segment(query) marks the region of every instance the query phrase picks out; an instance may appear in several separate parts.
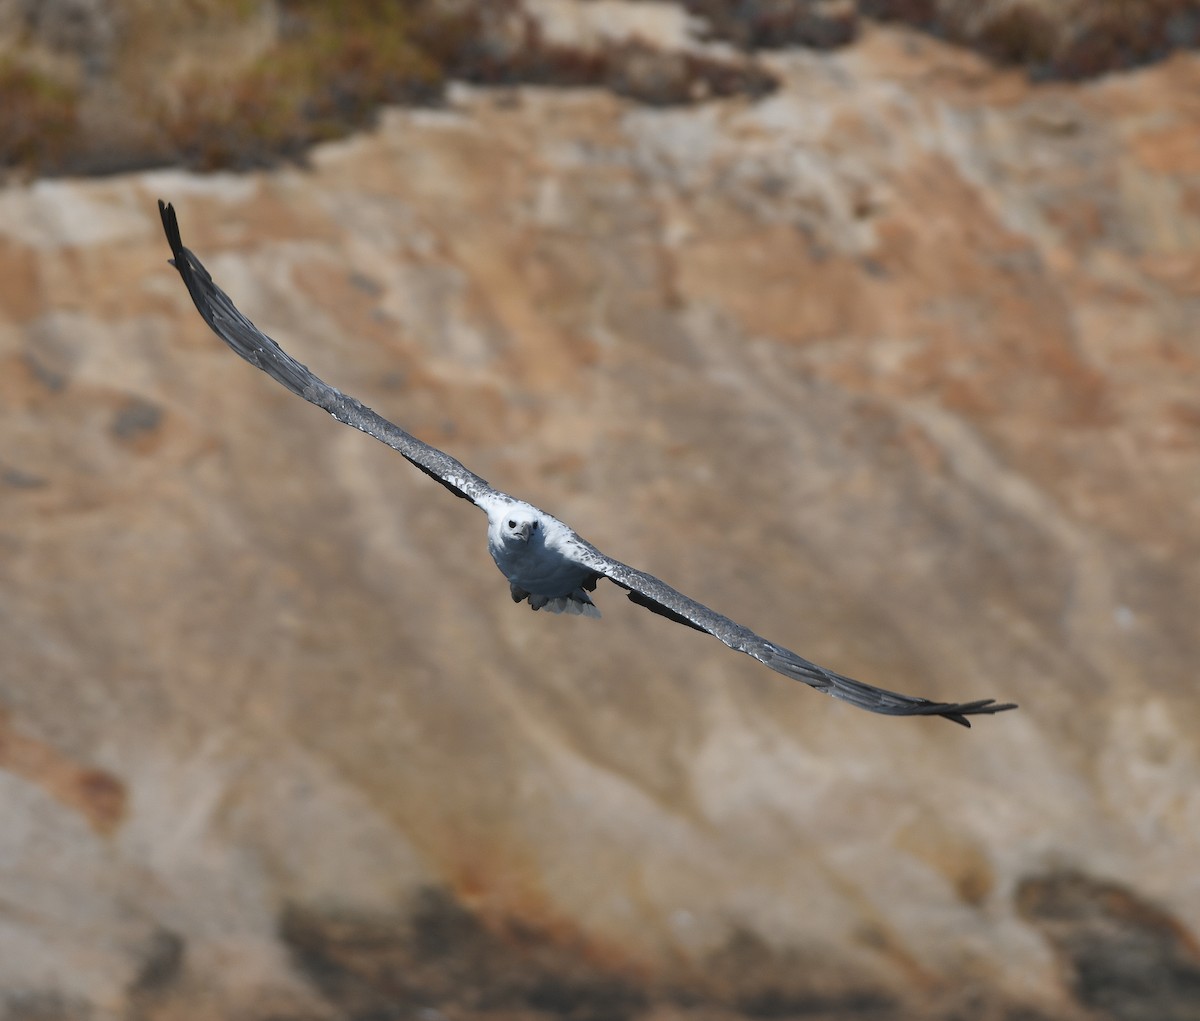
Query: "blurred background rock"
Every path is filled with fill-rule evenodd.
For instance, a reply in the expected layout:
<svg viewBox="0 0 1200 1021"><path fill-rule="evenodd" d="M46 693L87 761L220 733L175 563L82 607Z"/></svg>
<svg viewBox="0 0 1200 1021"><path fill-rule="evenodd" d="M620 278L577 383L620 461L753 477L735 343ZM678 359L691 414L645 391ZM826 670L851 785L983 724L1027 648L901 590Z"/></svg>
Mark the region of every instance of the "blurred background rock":
<svg viewBox="0 0 1200 1021"><path fill-rule="evenodd" d="M162 164L243 168L301 156L307 146L365 125L382 103L437 103L450 79L492 84L601 85L644 102L667 105L732 94L762 95L774 86L772 76L746 55L760 48L799 46L827 49L850 45L872 23L903 24L970 47L999 64L1023 67L1034 79L1076 80L1149 63L1200 42L1200 5L1193 0L689 0L677 3L552 0L350 0L339 5L307 0L0 0L0 166L20 166L36 173L106 173ZM733 47L706 52L700 41L723 42Z"/></svg>
<svg viewBox="0 0 1200 1021"><path fill-rule="evenodd" d="M1174 2L569 2L258 3L0 2L0 753L0 1008L5 1018L1041 1018L1200 1018L1200 706L1195 665L1200 657L1200 70L1197 4ZM154 199L175 201L186 239L249 315L323 376L602 546L831 668L942 700L998 696L1022 708L965 731L940 721L875 718L819 696L600 590L603 622L550 618L513 605L485 549L483 520L377 443L336 425L233 357L204 327L170 267Z"/></svg>

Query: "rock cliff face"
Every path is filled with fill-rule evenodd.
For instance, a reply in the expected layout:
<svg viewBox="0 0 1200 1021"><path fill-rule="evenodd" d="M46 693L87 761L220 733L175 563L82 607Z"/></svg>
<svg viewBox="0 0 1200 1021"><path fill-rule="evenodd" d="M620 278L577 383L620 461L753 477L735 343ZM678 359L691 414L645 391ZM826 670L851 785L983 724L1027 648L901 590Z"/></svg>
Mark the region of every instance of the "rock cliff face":
<svg viewBox="0 0 1200 1021"><path fill-rule="evenodd" d="M0 960L8 1016L131 1017L684 1016L1197 1018L1199 976L1200 582L1200 59L1182 55L1155 69L1080 86L1039 86L913 34L880 28L835 54L767 57L782 86L771 98L656 111L593 92L456 90L447 110L388 113L376 133L316 150L310 170L202 177L174 171L0 191ZM599 589L603 621L547 617L513 605L485 550L484 519L375 442L337 425L234 357L204 328L170 267L153 200L175 201L187 240L249 315L325 378L571 524L598 545L838 671L935 698L1005 697L1022 708L966 731L941 721L876 718L826 699Z"/></svg>

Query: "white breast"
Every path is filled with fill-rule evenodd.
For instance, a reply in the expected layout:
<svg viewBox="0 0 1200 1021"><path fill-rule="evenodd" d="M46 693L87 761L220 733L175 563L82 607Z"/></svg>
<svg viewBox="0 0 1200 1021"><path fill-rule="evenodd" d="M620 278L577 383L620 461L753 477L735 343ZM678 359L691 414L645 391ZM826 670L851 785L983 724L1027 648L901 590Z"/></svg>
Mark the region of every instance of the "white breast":
<svg viewBox="0 0 1200 1021"><path fill-rule="evenodd" d="M489 508L489 551L498 567L513 585L535 595L553 598L570 594L592 576L593 572L569 556L573 533L565 524L529 505L514 503ZM539 527L525 542L505 541L500 525L514 505L538 515Z"/></svg>

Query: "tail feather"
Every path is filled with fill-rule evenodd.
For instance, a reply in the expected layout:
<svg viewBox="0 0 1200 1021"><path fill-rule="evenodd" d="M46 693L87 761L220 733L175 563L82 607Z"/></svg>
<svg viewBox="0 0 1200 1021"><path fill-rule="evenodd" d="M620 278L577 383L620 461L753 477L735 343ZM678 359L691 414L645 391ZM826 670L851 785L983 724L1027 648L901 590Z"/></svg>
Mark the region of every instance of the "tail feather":
<svg viewBox="0 0 1200 1021"><path fill-rule="evenodd" d="M512 590L513 599L518 602L527 597L530 607L535 611L543 609L558 614L579 615L595 619L600 618L601 614L589 595L582 587L566 595L557 597L549 597L522 592L514 586Z"/></svg>

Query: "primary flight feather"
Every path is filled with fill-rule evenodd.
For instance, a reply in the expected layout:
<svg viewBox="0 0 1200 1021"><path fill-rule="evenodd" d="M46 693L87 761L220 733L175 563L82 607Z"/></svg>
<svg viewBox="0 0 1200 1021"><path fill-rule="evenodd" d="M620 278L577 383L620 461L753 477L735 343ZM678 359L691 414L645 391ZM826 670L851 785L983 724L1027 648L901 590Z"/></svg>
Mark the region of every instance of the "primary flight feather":
<svg viewBox="0 0 1200 1021"><path fill-rule="evenodd" d="M988 699L959 703L939 702L882 689L824 669L675 590L661 580L606 556L557 518L494 488L451 456L413 436L354 399L323 382L247 319L213 280L199 259L183 246L174 207L159 200L159 212L173 256L171 263L181 276L202 318L233 351L309 402L321 408L338 420L382 441L456 496L471 501L488 515L488 550L509 583L513 601L527 600L531 608L599 617L590 594L602 577L625 589L630 600L670 619L716 637L728 647L748 655L780 673L861 708L894 716L942 716L969 728L968 716L1001 712L1017 706Z"/></svg>

